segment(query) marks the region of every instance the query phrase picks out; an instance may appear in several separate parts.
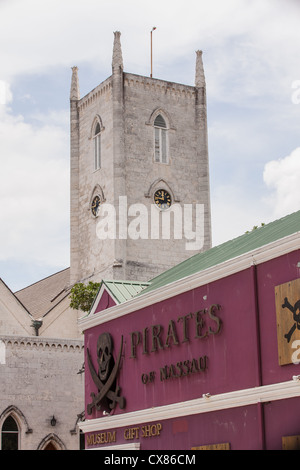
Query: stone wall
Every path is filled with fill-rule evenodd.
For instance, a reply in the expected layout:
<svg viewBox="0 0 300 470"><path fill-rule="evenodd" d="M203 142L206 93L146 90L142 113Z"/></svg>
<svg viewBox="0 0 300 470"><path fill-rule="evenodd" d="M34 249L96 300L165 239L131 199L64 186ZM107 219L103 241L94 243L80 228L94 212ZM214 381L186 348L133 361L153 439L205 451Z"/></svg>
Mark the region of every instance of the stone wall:
<svg viewBox="0 0 300 470"><path fill-rule="evenodd" d="M211 248L210 203L206 109L206 90L201 54L197 53L195 87L137 75L124 72L119 32L115 32L114 45L111 76L80 100L77 69L73 73L71 94L71 283L91 279L97 280L106 279L148 280L191 256L201 249ZM174 202L183 208L184 204L194 205L198 204L204 206L204 220L199 221L203 228L204 242L200 249L192 251L186 249L187 240L183 228L179 239L172 231L169 239L164 239L160 234L155 240L151 233L152 219L148 220L149 229L147 239L133 239L128 232L125 237L120 237L118 229L119 197L126 197L128 206L143 204L150 218L153 195L156 189L168 189ZM95 194L99 194L102 201L114 205L116 212L117 231L114 239L99 240L95 231L99 220L91 214L91 202ZM160 112L167 123L168 163L154 162L154 119ZM101 123L101 169L94 170L94 143L93 134L95 119ZM196 213L194 209L192 229L196 227Z"/></svg>
<svg viewBox="0 0 300 470"><path fill-rule="evenodd" d="M114 191L113 178L113 146L112 141L113 137L112 128L111 82L109 78L78 102L79 155L74 155L78 162L79 173L78 178L78 194L74 196L75 201L72 215L78 224L78 241L74 240L73 249L77 252L78 262L78 273L74 273L75 269L71 259L71 282L99 275L99 281L103 275L107 277L114 258L114 240L101 241L96 237L96 230L97 218L93 217L90 209L93 196L100 193L102 201L113 204ZM94 170L94 146L93 131L95 119L100 119L102 124L101 141L101 169ZM76 208L76 198L78 198L78 205ZM71 240L73 227L71 223ZM74 156L71 152L71 161Z"/></svg>
<svg viewBox="0 0 300 470"><path fill-rule="evenodd" d="M124 110L126 170L126 192L128 204L143 203L151 214L150 204L154 204L153 197L155 190L162 188L168 190L174 202L181 205L197 203L205 205L204 250L211 247L208 157L206 131L206 114L205 89L125 73L124 82ZM138 274L138 279L146 280L179 263L197 252L186 250L186 239L182 228L182 239L175 239L171 222L171 238L163 240L161 236L158 240L151 239L145 240L127 240L127 270L127 279ZM168 160L167 164L154 162L154 119L160 112L167 123L168 135ZM149 235L152 220L149 216ZM195 226L195 211L193 217L193 226Z"/></svg>
<svg viewBox="0 0 300 470"><path fill-rule="evenodd" d="M56 448L68 450L79 450L79 440L78 417L84 410L84 374L79 372L83 364L83 341L50 339L36 337L0 336L0 352L1 356L0 365L0 392L1 398L0 421L0 428L8 415L12 414L19 427L19 449L26 450L33 450L42 449L51 441ZM51 426L51 419L54 415L56 422L55 426Z"/></svg>

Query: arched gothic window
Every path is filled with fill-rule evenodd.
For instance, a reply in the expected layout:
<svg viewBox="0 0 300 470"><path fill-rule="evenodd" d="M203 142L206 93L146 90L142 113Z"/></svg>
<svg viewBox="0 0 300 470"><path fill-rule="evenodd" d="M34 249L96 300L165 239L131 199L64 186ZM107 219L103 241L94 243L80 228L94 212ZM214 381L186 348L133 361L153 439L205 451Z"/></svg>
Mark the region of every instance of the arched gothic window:
<svg viewBox="0 0 300 470"><path fill-rule="evenodd" d="M19 446L19 431L18 426L14 418L10 415L5 419L5 420L2 426L1 433L1 450L18 450Z"/></svg>
<svg viewBox="0 0 300 470"><path fill-rule="evenodd" d="M94 169L96 170L101 168L101 129L100 124L98 121L96 124L93 139L94 137Z"/></svg>
<svg viewBox="0 0 300 470"><path fill-rule="evenodd" d="M168 155L167 144L168 146L167 137L167 128L166 121L160 113L154 120L154 127L155 149L155 162L167 163L168 159Z"/></svg>

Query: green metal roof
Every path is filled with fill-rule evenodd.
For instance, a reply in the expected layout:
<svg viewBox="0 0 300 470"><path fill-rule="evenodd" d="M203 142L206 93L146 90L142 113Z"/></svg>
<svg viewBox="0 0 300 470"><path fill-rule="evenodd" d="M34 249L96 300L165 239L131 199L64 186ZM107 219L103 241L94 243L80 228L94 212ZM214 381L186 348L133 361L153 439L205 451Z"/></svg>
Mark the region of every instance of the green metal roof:
<svg viewBox="0 0 300 470"><path fill-rule="evenodd" d="M143 290L142 294L152 291L158 288L188 276L212 267L241 255L259 248L270 243L300 231L300 211L294 213L272 222L256 229L239 237L212 248L204 252L199 253L186 260L156 277L150 281L150 285Z"/></svg>
<svg viewBox="0 0 300 470"><path fill-rule="evenodd" d="M114 280L103 280L101 284L100 288L104 285L118 303L122 303L134 297L140 293L144 289L150 285L148 282L123 281Z"/></svg>

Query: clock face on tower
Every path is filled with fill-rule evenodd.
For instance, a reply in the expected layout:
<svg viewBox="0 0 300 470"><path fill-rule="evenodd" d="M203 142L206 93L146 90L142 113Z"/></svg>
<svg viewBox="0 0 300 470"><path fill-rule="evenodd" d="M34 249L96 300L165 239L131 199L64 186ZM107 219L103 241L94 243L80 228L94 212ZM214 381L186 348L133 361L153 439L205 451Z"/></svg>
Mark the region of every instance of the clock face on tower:
<svg viewBox="0 0 300 470"><path fill-rule="evenodd" d="M97 217L99 211L100 203L101 205L101 200L99 196L95 196L93 199L91 206L91 210L93 215L96 217Z"/></svg>
<svg viewBox="0 0 300 470"><path fill-rule="evenodd" d="M160 189L156 191L154 195L154 201L157 206L161 209L166 209L170 207L171 205L171 197L169 193L165 190L164 189Z"/></svg>

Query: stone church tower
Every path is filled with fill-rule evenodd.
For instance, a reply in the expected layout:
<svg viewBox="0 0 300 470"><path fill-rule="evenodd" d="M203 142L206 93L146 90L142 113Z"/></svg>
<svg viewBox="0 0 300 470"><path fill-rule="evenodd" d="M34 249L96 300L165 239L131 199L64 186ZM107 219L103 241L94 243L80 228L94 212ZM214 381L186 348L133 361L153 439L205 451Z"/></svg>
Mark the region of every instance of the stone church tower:
<svg viewBox="0 0 300 470"><path fill-rule="evenodd" d="M145 281L152 278L196 253L211 247L210 199L207 136L206 90L201 51L197 51L196 60L195 86L189 86L124 72L119 31L115 32L112 62L112 75L85 96L80 99L77 67L73 67L70 98L71 132L71 283L87 280L115 279Z"/></svg>

